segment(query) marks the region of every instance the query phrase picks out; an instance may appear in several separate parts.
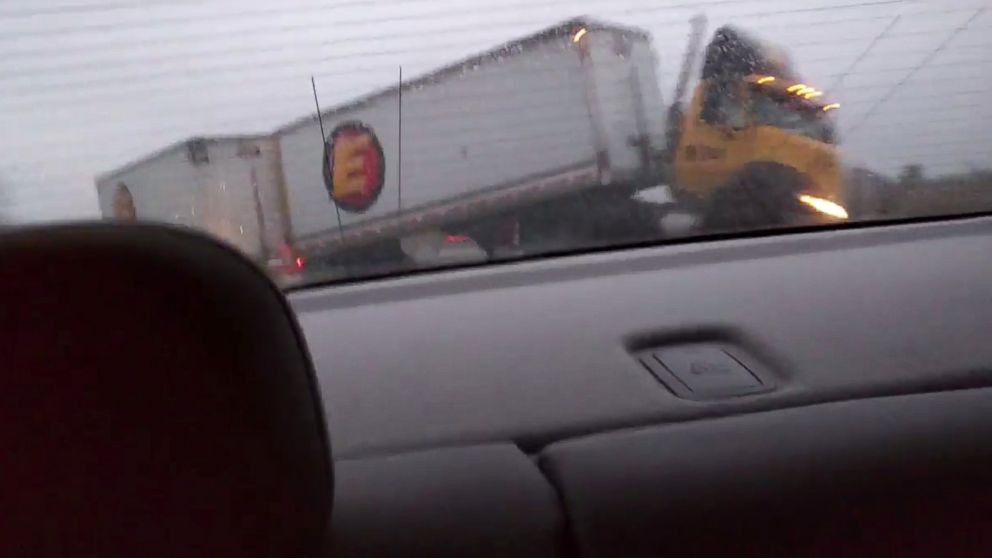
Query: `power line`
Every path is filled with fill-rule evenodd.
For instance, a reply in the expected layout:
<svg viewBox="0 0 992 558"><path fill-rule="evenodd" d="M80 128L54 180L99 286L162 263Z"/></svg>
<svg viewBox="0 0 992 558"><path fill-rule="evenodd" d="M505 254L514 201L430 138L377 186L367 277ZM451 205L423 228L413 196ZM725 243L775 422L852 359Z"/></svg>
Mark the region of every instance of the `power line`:
<svg viewBox="0 0 992 558"><path fill-rule="evenodd" d="M165 0L161 1L145 0L140 0L140 3L134 2L112 2L92 4L66 4L44 8L18 9L0 9L0 18L28 18L57 15L83 13L102 12L126 10L141 10L159 7L173 7L177 5L199 5L199 0Z"/></svg>
<svg viewBox="0 0 992 558"><path fill-rule="evenodd" d="M384 37L362 33L354 37L342 37L337 34L333 40L320 40L316 46L338 46L352 42L380 42ZM7 59L22 59L41 55L45 57L66 53L65 47L61 46L57 49L6 51ZM885 17L864 17L802 23L794 22L787 27L792 29L814 26L821 27L825 25L842 24L858 21L867 21L877 19L889 19ZM120 52L122 47L133 46L133 41L104 43L96 45L86 45L87 52L92 53L106 50L116 53ZM260 51L256 45L235 49L196 51L185 53L192 57L215 52L222 54L231 54L238 53L253 54ZM478 32L478 25L467 27L429 30L429 33L434 34L455 32L474 33ZM946 9L915 12L906 15L945 14L949 12L960 11L960 7ZM418 37L424 35L424 30L400 35L396 33L390 34L388 38L405 37ZM280 50L294 48L315 48L313 44L290 43ZM167 61L160 58L130 60L128 62L149 63ZM680 19L657 22L661 24L686 25L686 21ZM141 45L160 44L164 41L146 39L141 41ZM101 68L108 64L117 64L121 60L113 59L99 62ZM512 26L487 24L485 29L508 28ZM212 39L224 34L215 33L204 37ZM262 30L273 31L282 30L281 28L267 28ZM240 36L243 31L236 31L232 34ZM311 23L307 27L319 27ZM301 30L294 27L286 30ZM515 23L512 28L520 28ZM649 23L641 20L640 24Z"/></svg>
<svg viewBox="0 0 992 558"><path fill-rule="evenodd" d="M931 65L931 67L935 67L938 65ZM892 70L886 70L889 71L894 71ZM319 74L317 75L321 75L323 74Z"/></svg>
<svg viewBox="0 0 992 558"><path fill-rule="evenodd" d="M107 2L84 4L65 4L41 8L35 7L28 9L0 9L0 18L30 18L48 16L55 16L67 14L124 11L142 11L150 8L173 7L180 5L199 6L203 5L201 0L137 0L130 2ZM347 3L351 5L362 5L366 2L357 1ZM285 4L280 4L281 8L286 9Z"/></svg>
<svg viewBox="0 0 992 558"><path fill-rule="evenodd" d="M847 133L851 134L855 132L886 102L906 83L938 55L964 30L976 19L985 12L986 8L980 8L973 13L965 22L951 33L927 56L917 65L906 74L902 79L889 89L887 93L883 95Z"/></svg>
<svg viewBox="0 0 992 558"><path fill-rule="evenodd" d="M957 90L938 93L911 96L902 98L903 101L909 101L933 99L944 99L950 97L969 95L989 95L992 91L992 87L989 88ZM848 108L852 105L867 104L875 103L875 99L867 99L863 101L849 101L845 104Z"/></svg>
<svg viewBox="0 0 992 558"><path fill-rule="evenodd" d="M208 34L178 35L168 39L145 39L140 42L145 45L205 39L215 40L226 36L235 37L256 37L259 32L269 32L282 31L294 33L308 29L323 29L326 25L309 21L301 24L275 26L268 24L255 28L224 31L212 31ZM387 36L362 33L352 36L344 36L336 31L334 39L321 41L320 46L338 46L352 42L380 41L385 38L417 38L426 34L477 33L480 27L477 23L466 26L447 27L406 32L393 32ZM523 20L495 22L490 19L484 26L486 30L533 28L533 20ZM109 41L103 43L85 45L86 50L91 53L106 50L117 53L123 47L131 46L134 41ZM59 49L47 49L9 50L7 56L11 59L18 56L35 55L41 54L48 55L65 53L64 38ZM746 18L757 18L808 12L813 9L821 10L827 8L806 8L808 9L752 13L735 16L735 20ZM688 24L685 18L668 18L656 21L638 19L638 25L650 24L655 27L664 26L678 26ZM606 12L607 17L663 11L663 8L633 8ZM513 8L533 7L531 3L503 5L499 13L518 13ZM368 21L378 26L384 21L380 18ZM911 2L914 0L888 0L893 3ZM710 4L733 3L741 0L721 1ZM920 13L942 13L956 9ZM857 7L864 4L853 4L846 7ZM812 23L818 25L824 23L821 21ZM844 5L836 9L845 9Z"/></svg>
<svg viewBox="0 0 992 558"><path fill-rule="evenodd" d="M980 126L984 127L989 124L980 119L973 116L964 116L955 118L930 119L922 123L918 121L902 121L885 125L876 125L865 132L886 134L897 133L905 131L908 126L924 124L928 126L933 126L947 124L959 124L966 123L972 126ZM866 138L865 134L857 137L860 138Z"/></svg>
<svg viewBox="0 0 992 558"><path fill-rule="evenodd" d="M283 6L270 10L259 10L207 15L157 18L151 21L116 22L91 25L73 25L37 31L17 33L8 33L0 37L0 42L16 40L33 37L45 37L53 34L63 38L67 35L99 31L115 31L126 25L129 31L146 27L156 27L165 24L184 24L194 20L198 22L218 21L229 24L238 18L283 15L287 12ZM449 7L417 13L384 17L348 19L336 19L334 25L343 25L368 23L378 26L385 24L414 22L442 17L465 16L475 18L512 12L516 9L538 9L560 5L574 7L578 0L543 0L536 7L533 2L504 3L482 9L453 10ZM808 13L867 7L879 7L918 2L918 0L867 0L861 2L830 6L820 6L746 14L734 14L734 18L767 17L787 14ZM662 10L673 11L679 9L697 10L709 7L763 2L768 0L713 0L686 3L658 8L636 8L617 10L617 13L634 14ZM299 12L324 12L341 10L340 6L316 6ZM348 2L349 6L360 5L360 2Z"/></svg>
<svg viewBox="0 0 992 558"><path fill-rule="evenodd" d="M954 61L938 64L928 64L926 69L967 66L972 65L980 66L985 64L992 63L992 59L988 58L983 58L979 59ZM868 70L846 74L845 77L853 75L875 75L889 73L903 72L917 69L916 66L907 67L889 68L873 70ZM828 77L837 75L839 74L829 74Z"/></svg>
<svg viewBox="0 0 992 558"><path fill-rule="evenodd" d="M205 15L158 18L154 20L105 23L90 25L58 27L51 29L8 34L0 38L0 42L7 40L30 38L55 34L60 36L98 31L117 31L122 25L127 26L129 30L173 24L185 24L191 21L204 22L217 21L227 24L240 19L285 15L288 11L281 5L276 8L267 10L257 10ZM334 21L334 25L372 24L378 26L385 24L418 22L424 20L433 20L439 17L453 17L464 16L473 17L497 15L528 7L534 10L535 4L522 2L459 10L448 7L409 14L370 18L366 16L359 18L339 18ZM356 6L359 2L349 2L345 5L316 6L295 11L294 15L336 12L344 8ZM544 0L536 8L542 8L563 5L573 6L578 2L590 0ZM722 5L746 3L762 0L715 0L711 2L700 2L695 5ZM693 8L692 3L678 6L667 7L666 9ZM900 0L887 0L889 4Z"/></svg>
<svg viewBox="0 0 992 558"><path fill-rule="evenodd" d="M387 36L377 36L364 33L349 37L336 33L334 40L321 40L318 46L339 46L352 42L380 42L384 39L407 38L418 38L429 35L464 33L478 33L482 30L489 31L494 29L511 27L518 28L528 26L531 22L516 21L508 24L494 24L490 22L483 26L476 24L450 28L419 30L404 33L398 32L391 33ZM257 44L240 48L214 49L186 52L176 55L140 58L132 60L122 61L118 59L94 62L76 67L92 67L103 68L107 63L118 64L149 64L173 61L184 61L192 57L215 54L225 55L234 54L256 54L260 51ZM360 51L346 56L374 55L379 53L400 54L411 49L398 47L393 49L365 52ZM30 51L8 51L7 58L12 59L35 53ZM295 43L290 43L272 50L293 50L308 46ZM666 19L656 23L664 24L685 25L687 21L680 19ZM805 23L795 22L790 28L813 26L822 26L824 22L811 22ZM617 11L617 13L625 13L637 11L653 12L662 10L658 8L641 8ZM50 71L61 72L74 69L72 65L49 67ZM44 55L65 53L65 46L55 51L45 50ZM779 15L787 15L808 10L791 10L773 13ZM25 72L6 72L4 76L17 75ZM90 44L85 50L92 52L94 48ZM155 43L155 41L144 40L141 44ZM940 12L935 11L922 13L943 13L947 10ZM640 21L641 25L652 21ZM129 42L118 46L132 45ZM115 54L120 49L114 49Z"/></svg>
<svg viewBox="0 0 992 558"><path fill-rule="evenodd" d="M202 59L205 54L219 59L233 54L254 54L287 51L297 51L307 45L291 44L274 48L247 47L190 51L174 54L127 59L98 60L18 70L8 70L0 77L0 81L10 81L14 78L33 77L48 74L63 76L67 73L98 69L111 69L118 70L123 66L144 66L174 62L186 62L196 59ZM474 47L480 43L481 38L470 42L463 41L431 45L423 48L398 47L394 48L351 52L343 55L320 57L321 62L381 56L401 55L417 52L437 52L459 47ZM866 38L862 36L851 36L818 41L810 41L788 44L794 49L812 46L820 46L860 40ZM891 36L890 39L929 35L940 31L922 31ZM825 58L806 60L807 64L838 59L842 57L834 56ZM795 24L795 27L821 27L821 23ZM960 48L986 48L990 45L964 45ZM337 42L322 41L319 46L328 46ZM162 72L161 76L179 74L182 72ZM260 67L256 58L252 65L243 67ZM972 29L981 29L990 28L986 26ZM226 67L221 66L220 70L225 71ZM368 42L372 39L361 39Z"/></svg>
<svg viewBox="0 0 992 558"><path fill-rule="evenodd" d="M86 80L68 80L44 85L55 90L68 89L73 94L78 94L81 88L98 89L112 87L119 85L141 85L147 80L208 75L214 83L220 81L211 78L219 74L238 73L274 68L285 70L287 64L285 60L276 60L263 62L256 59L242 64L227 64L179 70L163 70L118 78L97 78ZM470 43L462 42L446 43L427 47L359 52L342 55L324 56L297 64L303 65L300 70L294 70L294 76L303 75L306 67L312 68L312 63L320 64L334 61L381 56L417 53L436 53L449 52L453 49L472 46L478 48L478 40ZM321 76L347 76L382 69L384 77L387 70L391 71L396 66L392 63L379 66L370 66L366 64L332 72L313 72ZM0 88L3 92L13 95L30 95L33 101L37 101L37 86L28 86ZM844 59L847 55L830 57L817 59L813 62ZM9 72L6 76L0 76L0 83L13 80ZM797 43L792 45L795 49L811 43ZM900 52L892 56L901 56ZM272 77L271 73L265 76Z"/></svg>
<svg viewBox="0 0 992 558"><path fill-rule="evenodd" d="M0 38L0 42L57 35L61 37L74 34L82 34L103 31L116 31L124 27L131 31L144 28L152 28L174 24L187 24L191 22L204 23L215 22L230 24L240 19L267 18L288 14L286 7L280 4L276 8L261 10L246 10L207 14L199 14L128 21L118 21L87 25L73 25L8 34ZM329 5L317 5L295 10L292 14L299 15L307 13L334 13L346 8L360 7L363 3L358 0ZM398 22L409 21L412 17L427 18L460 13L456 10L436 11L421 14L402 16L393 16L381 19L375 18L379 21ZM370 19L365 19L339 20L338 24L362 23ZM461 12L470 16L471 12Z"/></svg>
<svg viewBox="0 0 992 558"><path fill-rule="evenodd" d="M826 90L833 91L840 85L848 74L853 71L856 66L871 52L881 39L893 29L900 21L902 15L896 15L892 20L869 44L837 78Z"/></svg>
<svg viewBox="0 0 992 558"><path fill-rule="evenodd" d="M839 37L828 40L812 41L794 45L798 47L823 46L839 43L858 41L868 37L859 36L857 37ZM897 35L890 35L884 40L892 40L933 35L943 30L927 30L923 31L902 33ZM836 55L828 58L806 59L805 63L810 64L837 59ZM924 51L902 51L898 53L887 53L890 55L902 55L921 53L931 51L928 50ZM984 48L989 45L960 45L957 49ZM992 29L992 26L978 26L974 27L970 27L969 30L977 30Z"/></svg>
<svg viewBox="0 0 992 558"><path fill-rule="evenodd" d="M48 82L47 86L56 88L94 86L163 78L188 77L200 74L213 75L228 73L236 73L271 68L284 68L288 65L286 60L282 59L263 61L257 59L238 64L227 64L150 72L117 78L94 78L83 80L70 80L54 83ZM434 44L428 47L356 52L343 55L332 55L318 57L295 64L312 67L313 63L322 64L330 62L414 53L450 53L453 49L465 47L479 48L479 41ZM395 64L384 64L373 67L366 63L348 68L321 73L326 76L337 75L344 76L394 68ZM6 92L32 91L21 86L21 88L6 88ZM0 77L0 83L12 81L8 74Z"/></svg>
<svg viewBox="0 0 992 558"><path fill-rule="evenodd" d="M24 103L11 103L9 95L5 101L0 101L0 107L6 106L7 110L17 110L17 117L26 112L36 111L46 113L59 110L59 103L66 110L71 110L78 113L79 109L89 104L101 104L110 99L120 100L122 96L138 98L139 93L142 103L147 104L156 99L169 100L188 97L190 89L188 85L169 87L161 86L144 90L122 89L116 90L112 93L100 91L103 95L90 94L83 97L70 97L76 91L54 91L55 95L50 95L48 91L34 91L31 96L24 99ZM285 81L275 85L273 89L265 87L251 89L260 93L270 93L287 100ZM361 86L337 96L344 101L363 94L375 93L375 88L367 86ZM241 95L233 99L229 98L216 100L213 104L228 106L251 106L247 103L238 103L236 99L246 98ZM885 88L886 84L846 87L845 92L864 91ZM317 77L327 77L335 75L348 75L344 72L314 72ZM220 85L226 82L235 85L243 86L243 79L216 82L211 85ZM946 78L941 83L956 82L958 78ZM301 93L292 96L298 100L304 98ZM380 85L385 86L389 84L384 77ZM973 82L973 78L966 75L963 79ZM449 95L448 99L457 99L459 96ZM275 97L267 96L263 98L271 101ZM193 105L189 111L195 110L198 105ZM865 76L875 72L864 72ZM860 75L858 71L851 75ZM269 75L270 80L275 76ZM247 97L254 98L255 94Z"/></svg>
<svg viewBox="0 0 992 558"><path fill-rule="evenodd" d="M340 57L325 57L329 59L345 59L352 57L363 55L387 54L381 52L379 53L357 53ZM117 79L110 83L109 80L101 80L98 82L93 82L92 85L110 85L113 83L118 83ZM239 68L244 70L253 69L258 69L261 65L257 62L247 67ZM135 78L129 78L126 80L120 80L119 82L124 82L133 83ZM72 83L70 84L59 84L59 86L71 86L75 87L79 84ZM26 91L26 93L31 94L36 101L35 93L34 91ZM222 71L226 68L214 68L213 71ZM441 48L443 47L435 47L426 50L432 51L436 48ZM445 45L443 48L451 48L452 45ZM164 77L168 72L160 74ZM394 51L394 53L398 53L401 51ZM368 70L366 65L366 70Z"/></svg>
<svg viewBox="0 0 992 558"><path fill-rule="evenodd" d="M922 114L937 115L949 113L953 114L957 114L967 110L975 110L981 108L986 108L990 105L977 103L955 106L951 107L937 106L924 110L917 110L912 113L915 118ZM969 112L968 114L974 118L983 118L985 115ZM856 116L852 114L851 118L857 118L857 122L863 122L865 117L860 115ZM899 118L904 118L908 115L903 114L899 114Z"/></svg>
<svg viewBox="0 0 992 558"><path fill-rule="evenodd" d="M931 64L927 66L926 70L940 70L946 68L975 67L981 67L992 63L992 59L978 59L974 60L966 60L936 64ZM893 68L850 74L848 75L861 75L870 76L908 71L914 69L914 67L903 67L901 68ZM868 84L863 86L857 86L849 88L843 88L837 91L843 92L856 90L860 88L866 89L875 85L873 84ZM884 87L886 83L879 83L877 87Z"/></svg>

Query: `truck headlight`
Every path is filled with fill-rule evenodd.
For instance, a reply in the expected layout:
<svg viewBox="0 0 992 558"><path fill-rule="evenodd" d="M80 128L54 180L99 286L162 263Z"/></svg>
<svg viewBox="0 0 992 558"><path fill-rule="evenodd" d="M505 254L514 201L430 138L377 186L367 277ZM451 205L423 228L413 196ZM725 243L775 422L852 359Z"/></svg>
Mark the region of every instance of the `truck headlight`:
<svg viewBox="0 0 992 558"><path fill-rule="evenodd" d="M802 203L810 207L814 210L822 214L838 219L848 219L849 215L846 209L841 205L829 200L822 198L806 194L800 194L797 199Z"/></svg>

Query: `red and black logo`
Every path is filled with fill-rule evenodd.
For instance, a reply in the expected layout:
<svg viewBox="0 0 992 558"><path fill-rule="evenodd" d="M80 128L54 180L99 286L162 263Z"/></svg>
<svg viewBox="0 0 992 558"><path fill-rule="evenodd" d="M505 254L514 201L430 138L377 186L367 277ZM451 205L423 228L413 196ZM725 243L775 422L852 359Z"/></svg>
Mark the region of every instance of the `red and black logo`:
<svg viewBox="0 0 992 558"><path fill-rule="evenodd" d="M385 164L384 155L380 142L371 128L359 122L347 122L335 128L325 142L324 146L323 169L324 181L331 199L342 209L349 212L360 213L369 209L377 200L383 189L385 174Z"/></svg>

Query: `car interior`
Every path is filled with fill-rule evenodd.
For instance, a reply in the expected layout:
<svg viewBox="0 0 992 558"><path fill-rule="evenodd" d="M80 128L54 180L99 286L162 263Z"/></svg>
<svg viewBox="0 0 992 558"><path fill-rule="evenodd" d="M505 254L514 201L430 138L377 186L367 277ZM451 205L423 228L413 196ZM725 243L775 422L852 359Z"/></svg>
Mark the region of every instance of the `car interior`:
<svg viewBox="0 0 992 558"><path fill-rule="evenodd" d="M163 226L92 224L31 227L0 234L0 280L7 295L3 308L2 493L6 508L2 556L377 556L591 557L611 556L987 556L992 544L992 216L975 216L766 232L440 271L282 292L245 257L207 237Z"/></svg>

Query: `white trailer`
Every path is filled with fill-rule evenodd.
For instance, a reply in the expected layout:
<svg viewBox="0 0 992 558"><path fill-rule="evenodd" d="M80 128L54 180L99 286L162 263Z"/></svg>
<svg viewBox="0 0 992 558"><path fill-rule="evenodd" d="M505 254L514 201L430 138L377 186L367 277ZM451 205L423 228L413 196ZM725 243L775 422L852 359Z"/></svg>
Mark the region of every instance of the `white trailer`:
<svg viewBox="0 0 992 558"><path fill-rule="evenodd" d="M97 179L103 215L122 217L114 202L130 195L137 218L186 225L212 233L259 260L285 259L286 247L292 247L290 261L367 262L384 243L402 255L418 251L417 238L435 240L446 233L468 235L490 253L502 242L552 221L578 226L609 205L622 220L629 217L619 205L638 188L655 186L661 174L665 134L665 108L658 86L655 55L647 32L583 19L575 19L348 103L303 118L262 136L197 139L177 144Z"/></svg>
<svg viewBox="0 0 992 558"><path fill-rule="evenodd" d="M96 181L101 212L106 218L160 222L189 227L203 231L235 247L260 263L279 258L286 250L288 227L286 201L280 183L281 178L277 147L271 136L240 136L233 137L197 138L175 144L119 169L101 175Z"/></svg>
<svg viewBox="0 0 992 558"><path fill-rule="evenodd" d="M587 189L621 187L655 172L665 135L665 108L659 89L650 37L643 31L578 18L435 71L430 74L288 124L275 132L283 164L294 246L306 252L319 253L364 245L382 238L398 238L460 223L478 227L479 220L528 204ZM335 183L334 161L341 158L334 135L342 130L372 138L364 147L367 156L366 191L352 204L340 195L346 189Z"/></svg>

